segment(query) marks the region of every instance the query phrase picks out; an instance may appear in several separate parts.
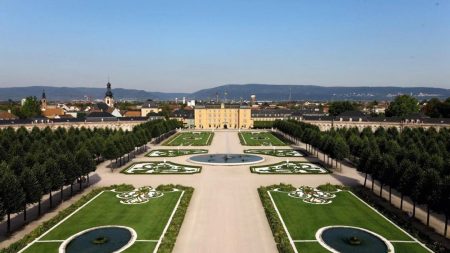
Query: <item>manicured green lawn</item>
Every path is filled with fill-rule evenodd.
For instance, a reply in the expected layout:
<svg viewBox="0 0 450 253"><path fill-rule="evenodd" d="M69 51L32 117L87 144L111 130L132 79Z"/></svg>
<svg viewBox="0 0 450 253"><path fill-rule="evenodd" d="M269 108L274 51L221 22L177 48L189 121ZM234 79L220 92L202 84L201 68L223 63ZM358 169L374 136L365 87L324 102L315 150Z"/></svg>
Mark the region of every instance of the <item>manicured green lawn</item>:
<svg viewBox="0 0 450 253"><path fill-rule="evenodd" d="M239 138L242 145L251 146L285 146L286 144L281 140L269 132L242 132L240 133L239 134Z"/></svg>
<svg viewBox="0 0 450 253"><path fill-rule="evenodd" d="M212 140L214 134L211 132L183 132L177 134L169 139L161 145L168 146L207 146L211 144Z"/></svg>
<svg viewBox="0 0 450 253"><path fill-rule="evenodd" d="M115 193L110 191L105 191L95 199L40 239L40 240L64 240L72 235L89 228L107 225L120 225L133 228L137 234L137 240L157 240L159 239L182 192L164 192L164 196L157 198L151 199L146 203L142 204L130 205L121 204ZM31 253L49 253L56 252L61 242L36 242L24 252ZM135 242L134 245L126 250L126 253L151 252L156 245L156 242Z"/></svg>
<svg viewBox="0 0 450 253"><path fill-rule="evenodd" d="M339 192L331 204L321 205L317 205L305 203L300 199L289 197L287 193L271 191L271 194L280 213L293 240L315 240L315 234L318 229L322 227L334 225L342 225L359 227L367 229L376 233L384 237L390 241L410 241L413 243L393 243L396 253L420 253L428 251L419 244L413 242L414 240L404 232L389 222L383 217L363 203L349 192L345 191ZM318 243L312 242L296 242L295 245L299 252L327 252Z"/></svg>

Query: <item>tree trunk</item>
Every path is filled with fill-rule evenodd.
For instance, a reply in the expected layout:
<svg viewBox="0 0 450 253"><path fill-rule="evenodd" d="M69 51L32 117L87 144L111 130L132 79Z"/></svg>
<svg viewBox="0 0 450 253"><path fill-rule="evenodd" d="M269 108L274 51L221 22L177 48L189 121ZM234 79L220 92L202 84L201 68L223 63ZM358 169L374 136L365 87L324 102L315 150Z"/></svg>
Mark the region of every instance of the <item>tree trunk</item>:
<svg viewBox="0 0 450 253"><path fill-rule="evenodd" d="M448 216L446 213L445 218L445 222L444 235L446 238L447 234L448 222Z"/></svg>
<svg viewBox="0 0 450 253"><path fill-rule="evenodd" d="M80 175L79 182L79 191L83 190L82 189L82 178Z"/></svg>
<svg viewBox="0 0 450 253"><path fill-rule="evenodd" d="M372 193L374 189L374 181L375 181L372 175L371 177L372 181L371 189Z"/></svg>
<svg viewBox="0 0 450 253"><path fill-rule="evenodd" d="M25 203L24 206L24 213L23 211L24 216L22 217L24 217L24 221L28 220L27 219L27 207Z"/></svg>
<svg viewBox="0 0 450 253"><path fill-rule="evenodd" d="M38 204L38 216L41 216L41 199L39 199Z"/></svg>
<svg viewBox="0 0 450 253"><path fill-rule="evenodd" d="M381 199L382 196L383 184L384 183L380 182L380 192L379 195Z"/></svg>
<svg viewBox="0 0 450 253"><path fill-rule="evenodd" d="M368 173L366 172L365 174L364 187L366 187L367 177L368 179Z"/></svg>
<svg viewBox="0 0 450 253"><path fill-rule="evenodd" d="M412 216L414 219L415 215L415 213L416 209L415 211L416 207L416 201L413 201L413 212Z"/></svg>
<svg viewBox="0 0 450 253"><path fill-rule="evenodd" d="M7 233L9 234L11 230L10 214L10 213L9 211L7 214Z"/></svg>
<svg viewBox="0 0 450 253"><path fill-rule="evenodd" d="M60 198L60 203L62 203L64 199L63 198L63 192L64 186L61 186L60 192L60 196L61 200Z"/></svg>
<svg viewBox="0 0 450 253"><path fill-rule="evenodd" d="M70 185L70 195L72 198L73 194L73 181Z"/></svg>
<svg viewBox="0 0 450 253"><path fill-rule="evenodd" d="M403 209L403 197L404 199L403 193L401 193L401 197L400 208L401 212Z"/></svg>
<svg viewBox="0 0 450 253"><path fill-rule="evenodd" d="M89 187L90 183L90 177L88 172L87 174L87 184Z"/></svg>
<svg viewBox="0 0 450 253"><path fill-rule="evenodd" d="M430 208L428 204L427 206L427 226L429 226L430 212Z"/></svg>
<svg viewBox="0 0 450 253"><path fill-rule="evenodd" d="M391 205L391 198L392 192L392 188L389 184L389 202Z"/></svg>
<svg viewBox="0 0 450 253"><path fill-rule="evenodd" d="M50 192L50 198L49 196L50 204L50 208L54 207L53 206L52 193L51 189Z"/></svg>

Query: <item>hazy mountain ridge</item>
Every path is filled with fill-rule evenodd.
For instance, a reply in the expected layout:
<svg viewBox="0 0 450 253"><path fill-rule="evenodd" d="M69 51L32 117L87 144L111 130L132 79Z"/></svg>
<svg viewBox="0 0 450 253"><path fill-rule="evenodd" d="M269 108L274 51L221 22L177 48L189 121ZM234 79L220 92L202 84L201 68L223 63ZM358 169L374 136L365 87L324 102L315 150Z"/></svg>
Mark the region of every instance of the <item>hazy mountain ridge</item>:
<svg viewBox="0 0 450 253"><path fill-rule="evenodd" d="M254 84L240 85L230 84L202 90L193 93L194 96L202 98L207 97L214 97L217 92L222 99L226 91L228 99L238 99L241 97L247 99L254 94L258 100L288 100L290 96L292 100L341 100L345 99L358 100L387 100L392 98L399 94L412 94L416 96L422 93L430 96L423 95L418 97L420 99L421 97L426 98L433 97L446 98L450 96L450 90L441 88L417 87L397 87L393 86L385 87L368 87L364 86L358 87L330 87L310 85L276 85Z"/></svg>
<svg viewBox="0 0 450 253"><path fill-rule="evenodd" d="M444 98L450 97L450 89L425 87L397 87L393 86L385 87L369 87L365 86L357 87L330 87L310 85L284 85L262 84L247 84L243 85L235 84L227 84L190 93L175 93L153 92L143 90L119 88L113 89L115 99L140 100L152 99L155 100L173 100L176 98L181 99L185 97L189 99L215 99L217 94L222 101L225 97L228 99L241 100L249 100L251 95L256 95L258 100L288 100L289 98L293 100L342 100L346 99L353 100L389 100L399 94L411 94L421 99L425 99L433 97ZM106 88L72 87L34 86L28 87L20 87L0 88L0 100L4 101L10 99L15 100L19 100L27 96L37 96L39 99L44 89L49 100L62 101L85 99L87 95L92 99L103 99Z"/></svg>

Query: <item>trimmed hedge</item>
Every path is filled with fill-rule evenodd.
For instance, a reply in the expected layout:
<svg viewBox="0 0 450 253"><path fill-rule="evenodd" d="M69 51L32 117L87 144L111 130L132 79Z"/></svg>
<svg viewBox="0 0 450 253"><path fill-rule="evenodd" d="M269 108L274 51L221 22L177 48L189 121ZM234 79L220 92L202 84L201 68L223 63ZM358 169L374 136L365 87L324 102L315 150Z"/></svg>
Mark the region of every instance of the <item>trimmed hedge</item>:
<svg viewBox="0 0 450 253"><path fill-rule="evenodd" d="M296 189L291 185L280 184L278 185L274 185L266 187L262 187L258 188L258 192L261 200L270 226L279 252L282 253L295 253L291 246L287 235L277 214L270 198L267 192L274 189L278 188L284 191L292 191Z"/></svg>
<svg viewBox="0 0 450 253"><path fill-rule="evenodd" d="M176 239L180 230L182 224L193 193L195 189L191 187L187 187L179 185L163 185L156 188L159 191L166 191L171 190L175 188L185 191L184 195L181 200L177 210L163 239L158 250L159 253L171 253L176 242Z"/></svg>
<svg viewBox="0 0 450 253"><path fill-rule="evenodd" d="M273 127L274 123L274 121L254 121L253 126L254 129L269 129Z"/></svg>

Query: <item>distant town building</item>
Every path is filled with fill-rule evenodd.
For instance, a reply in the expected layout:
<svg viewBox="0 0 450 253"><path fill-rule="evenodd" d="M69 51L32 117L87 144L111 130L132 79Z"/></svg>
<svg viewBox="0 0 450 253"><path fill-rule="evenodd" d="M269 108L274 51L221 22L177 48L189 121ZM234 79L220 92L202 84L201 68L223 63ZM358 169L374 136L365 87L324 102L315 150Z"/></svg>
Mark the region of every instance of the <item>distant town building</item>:
<svg viewBox="0 0 450 253"><path fill-rule="evenodd" d="M157 104L154 102L145 102L142 107L141 110L141 115L142 117L146 117L149 113L153 112L154 113L158 113L162 111L163 110L159 108L158 104Z"/></svg>
<svg viewBox="0 0 450 253"><path fill-rule="evenodd" d="M194 100L189 100L191 101L187 101L187 106L190 107L195 107L196 103L196 101Z"/></svg>
<svg viewBox="0 0 450 253"><path fill-rule="evenodd" d="M72 117L71 115L67 115L66 117L64 109L58 107L54 105L49 105L46 96L45 90L43 90L42 95L40 101L40 107L42 116L49 119L54 119L67 118L67 117L71 118Z"/></svg>
<svg viewBox="0 0 450 253"><path fill-rule="evenodd" d="M64 110L61 108L47 108L42 111L42 116L43 116L50 119L61 118L63 118L65 114Z"/></svg>
<svg viewBox="0 0 450 253"><path fill-rule="evenodd" d="M180 109L173 112L170 118L173 119L177 120L183 123L183 127L186 128L194 128L195 126L195 122L194 111L192 110L188 110Z"/></svg>
<svg viewBox="0 0 450 253"><path fill-rule="evenodd" d="M141 117L141 111L136 111L128 110L130 111L126 111L123 115L123 117Z"/></svg>
<svg viewBox="0 0 450 253"><path fill-rule="evenodd" d="M10 110L6 111L0 111L0 120L14 120L19 118L13 114L12 114Z"/></svg>
<svg viewBox="0 0 450 253"><path fill-rule="evenodd" d="M196 106L195 109L195 127L199 129L211 129L222 128L240 129L242 128L247 129L253 127L253 122L251 116L251 109L248 105L232 104L211 104Z"/></svg>

